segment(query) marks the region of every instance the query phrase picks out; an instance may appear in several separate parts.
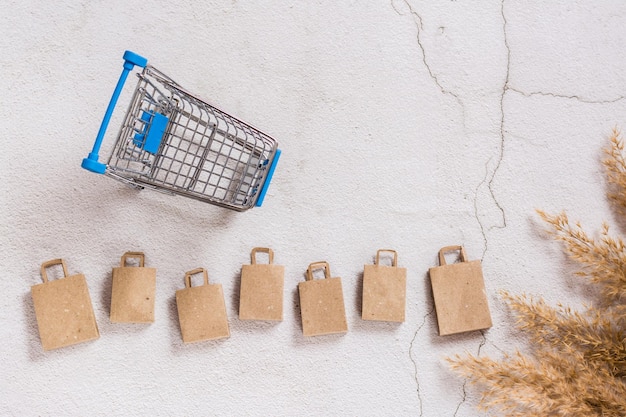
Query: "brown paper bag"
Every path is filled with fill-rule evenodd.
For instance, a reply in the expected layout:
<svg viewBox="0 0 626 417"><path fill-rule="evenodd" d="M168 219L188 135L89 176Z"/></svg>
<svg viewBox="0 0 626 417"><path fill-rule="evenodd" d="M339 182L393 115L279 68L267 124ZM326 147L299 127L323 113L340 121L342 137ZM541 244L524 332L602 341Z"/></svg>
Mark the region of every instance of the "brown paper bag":
<svg viewBox="0 0 626 417"><path fill-rule="evenodd" d="M242 320L265 320L282 321L283 315L284 266L273 264L273 251L268 248L253 248L251 254L251 265L242 265L240 296L239 317ZM269 264L256 264L256 254L259 252L266 252L269 256Z"/></svg>
<svg viewBox="0 0 626 417"><path fill-rule="evenodd" d="M186 289L176 290L176 300L182 337L185 343L216 339L226 338L230 336L229 328L223 292L221 284L209 284L207 271L201 267L185 273L185 283ZM204 285L191 287L191 276L200 273L204 273Z"/></svg>
<svg viewBox="0 0 626 417"><path fill-rule="evenodd" d="M397 322L403 322L405 318L406 282L406 268L397 268L397 252L393 250L386 250L382 249L377 252L375 265L365 265L363 277L362 314L362 320L369 320ZM390 266L380 265L380 256L381 252L389 252L393 254L393 260Z"/></svg>
<svg viewBox="0 0 626 417"><path fill-rule="evenodd" d="M43 283L32 286L31 291L40 337L44 350L49 350L67 346L99 338L99 333L87 286L86 280L83 274L68 276L65 262L61 258L42 263L41 272ZM62 266L64 278L48 281L46 268L59 264Z"/></svg>
<svg viewBox="0 0 626 417"><path fill-rule="evenodd" d="M439 328L439 332L441 336L482 329L486 329L492 327L492 321L488 305L480 260L468 261L463 246L452 246L442 248L439 252L439 260L440 266L430 268L429 272ZM451 251L460 251L460 262L447 265L444 254Z"/></svg>
<svg viewBox="0 0 626 417"><path fill-rule="evenodd" d="M154 312L156 285L156 268L152 268L144 267L145 255L140 252L127 252L122 256L120 267L113 268L112 275L112 290L110 320L115 323L149 323L154 322ZM139 267L126 266L126 261L130 258L135 258L139 259Z"/></svg>
<svg viewBox="0 0 626 417"><path fill-rule="evenodd" d="M344 303L341 280L340 278L331 278L329 266L327 262L317 262L309 265L305 282L300 282L298 286L300 299L303 332L304 336L313 336L347 332L347 324ZM313 269L325 268L325 279L313 280Z"/></svg>

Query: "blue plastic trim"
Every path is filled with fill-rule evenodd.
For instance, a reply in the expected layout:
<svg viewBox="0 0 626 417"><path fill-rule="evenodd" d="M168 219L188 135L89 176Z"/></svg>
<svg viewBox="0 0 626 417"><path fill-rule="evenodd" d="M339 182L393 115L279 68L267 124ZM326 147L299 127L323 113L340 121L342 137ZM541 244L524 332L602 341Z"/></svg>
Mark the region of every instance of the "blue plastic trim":
<svg viewBox="0 0 626 417"><path fill-rule="evenodd" d="M130 51L126 51L123 57L124 61L123 69L106 111L92 150L87 157L83 159L81 166L86 169L96 173L104 173L106 166L98 161L100 148L107 128L116 104L127 78L129 73L135 65L142 67L147 66L147 59Z"/></svg>
<svg viewBox="0 0 626 417"><path fill-rule="evenodd" d="M158 151L164 134L169 120L165 115L159 113L155 113L152 118L144 144L143 149L149 153L156 154Z"/></svg>
<svg viewBox="0 0 626 417"><path fill-rule="evenodd" d="M152 115L149 111L142 110L141 119L143 122L143 127L141 132L137 132L134 136L133 141L134 145L138 147L143 147L145 139L145 135L149 125Z"/></svg>
<svg viewBox="0 0 626 417"><path fill-rule="evenodd" d="M143 121L143 126L142 130L134 135L133 141L134 145L141 148L150 153L155 154L157 153L169 121L168 117L160 113L155 113L142 110L141 120Z"/></svg>
<svg viewBox="0 0 626 417"><path fill-rule="evenodd" d="M128 50L124 52L123 58L124 60L133 65L143 68L147 65L147 59L131 51Z"/></svg>
<svg viewBox="0 0 626 417"><path fill-rule="evenodd" d="M97 161L98 157L97 155L94 156L90 153L88 158L84 158L81 164L81 167L92 172L100 174L104 174L106 170L106 165L102 163Z"/></svg>
<svg viewBox="0 0 626 417"><path fill-rule="evenodd" d="M274 173L276 167L279 159L281 155L281 150L277 149L273 160L268 172L267 176L260 193L255 203L255 207L261 207L262 204L268 189Z"/></svg>

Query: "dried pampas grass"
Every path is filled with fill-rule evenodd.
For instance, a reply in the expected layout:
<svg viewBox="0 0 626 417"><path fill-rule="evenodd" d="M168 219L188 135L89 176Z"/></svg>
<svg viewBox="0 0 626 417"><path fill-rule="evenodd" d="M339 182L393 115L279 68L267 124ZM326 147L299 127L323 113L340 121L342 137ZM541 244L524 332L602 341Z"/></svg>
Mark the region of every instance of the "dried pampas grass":
<svg viewBox="0 0 626 417"><path fill-rule="evenodd" d="M604 223L598 239L591 238L578 223L572 224L564 212L554 216L538 210L539 216L548 224L554 237L563 243L566 254L580 266L579 275L587 278L589 283L598 288L600 296L597 302L581 311L575 311L565 305L550 306L543 299L503 292L502 295L517 319L516 326L531 342L530 353L516 352L499 360L483 357L457 355L449 359L452 369L482 389L481 408L498 410L506 416L626 416L626 252L623 239L609 235L609 226ZM610 188L608 195L620 214L626 214L626 164L623 154L624 147L619 130L614 130L604 163Z"/></svg>

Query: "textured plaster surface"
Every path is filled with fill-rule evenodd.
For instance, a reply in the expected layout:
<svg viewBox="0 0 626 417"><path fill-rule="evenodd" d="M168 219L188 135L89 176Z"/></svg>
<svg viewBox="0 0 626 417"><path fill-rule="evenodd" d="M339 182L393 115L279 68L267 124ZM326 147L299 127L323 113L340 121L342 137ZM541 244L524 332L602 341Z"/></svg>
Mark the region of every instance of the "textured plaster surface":
<svg viewBox="0 0 626 417"><path fill-rule="evenodd" d="M547 237L533 210L566 211L592 232L605 220L618 225L605 196L601 157L611 129L626 122L626 79L624 51L626 40L626 3L619 1L438 1L394 0L386 2L245 2L3 1L0 19L0 149L0 260L3 289L0 304L0 415L225 415L478 416L476 391L449 371L443 358L460 352L497 356L524 346L497 291L525 292L578 306L587 298L558 245ZM182 198L135 190L79 168L91 146L121 67L121 54L127 48L141 54L183 86L278 139L284 153L263 208L237 213ZM64 257L71 273L86 274L101 335L100 340L50 352L41 349L29 287L40 282L39 267L43 261ZM482 260L494 325L492 330L439 338L427 272L441 246L463 244L470 258ZM206 267L212 281L223 285L231 329L230 339L183 346L173 293L182 287L185 270ZM296 288L310 262L328 260L333 276L342 277L349 330L347 335L303 338ZM276 324L239 321L237 315L240 270L253 246L272 246L276 262L285 265L284 321ZM108 320L112 269L126 250L144 250L147 264L158 268L155 324L148 325L114 325ZM380 248L395 248L408 277L406 321L400 325L360 320L361 272ZM118 126L125 108L120 105L111 125Z"/></svg>

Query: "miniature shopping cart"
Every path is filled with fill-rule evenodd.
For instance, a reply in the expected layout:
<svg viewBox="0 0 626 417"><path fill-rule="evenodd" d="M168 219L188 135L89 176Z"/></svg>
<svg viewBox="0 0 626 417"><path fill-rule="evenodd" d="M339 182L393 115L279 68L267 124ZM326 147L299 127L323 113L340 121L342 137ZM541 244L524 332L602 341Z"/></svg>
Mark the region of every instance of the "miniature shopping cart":
<svg viewBox="0 0 626 417"><path fill-rule="evenodd" d="M276 141L269 136L207 103L184 89L170 78L147 63L147 59L127 50L124 55L124 67L106 112L91 153L82 161L82 167L90 171L106 175L140 189L146 188L191 198L235 210L242 211L262 204L280 154ZM116 141L106 164L98 161L98 154L113 111L126 80L135 65L144 69L138 75L138 82Z"/></svg>

